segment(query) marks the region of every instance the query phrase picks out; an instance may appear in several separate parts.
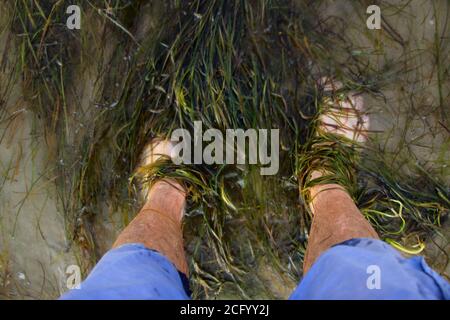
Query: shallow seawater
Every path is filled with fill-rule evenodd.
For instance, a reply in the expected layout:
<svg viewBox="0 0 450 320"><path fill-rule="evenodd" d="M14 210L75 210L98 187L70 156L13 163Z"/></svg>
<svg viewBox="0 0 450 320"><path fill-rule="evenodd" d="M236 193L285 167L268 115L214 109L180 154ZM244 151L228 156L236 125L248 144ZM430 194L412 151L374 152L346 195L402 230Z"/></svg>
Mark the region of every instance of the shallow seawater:
<svg viewBox="0 0 450 320"><path fill-rule="evenodd" d="M45 127L44 120L33 113L38 104L27 98L27 79L20 74L18 59L24 47L16 46L17 34L9 28L10 18L4 4L0 4L0 170L0 297L8 299L54 299L67 289L67 268L72 265L80 266L84 276L103 253L108 250L119 232L132 218L140 204L133 192L107 185L104 191L91 196L100 204L91 207L89 203L75 210L70 207L75 168L82 160L75 150L81 136L94 132L96 115L107 107L113 114L116 103L113 98L106 107L98 102L105 93L113 95L120 85L104 88L110 81L108 73L114 74L118 56L126 61L127 52L120 51L122 28L104 27L108 22L91 13L83 18L82 38L87 44L81 59L66 68L71 68L71 86L66 89L68 126L59 130L68 131L65 158L56 150L63 137ZM406 177L419 165L434 178L443 182L449 191L450 181L449 65L450 51L447 42L450 25L446 23L450 8L447 1L383 1L382 8L383 19L382 30L368 30L366 26L367 15L363 6L352 1L329 1L321 3L323 19L334 27L336 41L346 41L355 56L363 56L374 79L383 70L383 79L376 79L381 85L377 94L364 93L372 130L369 149L374 154L383 154L393 171L400 172ZM237 208L222 216L211 208L203 207L190 211L185 227L187 251L193 258L190 262L198 284L193 291L200 298L287 298L301 276L301 266L309 219L299 198L296 182L289 173L289 168L284 168L286 174L273 177L262 177L252 168L233 184L228 195ZM167 9L163 1L143 6L138 12L130 10L126 19L136 19L136 23L128 25L136 42L157 33ZM450 252L449 223L444 221L444 229L427 240L428 246L425 253L431 265L448 277L450 273L445 254ZM217 215L224 247L210 244L211 229L205 226L204 216L213 217ZM105 179L118 175L110 181L128 181L128 176L105 167L103 172L89 172L91 179ZM342 42L334 57L342 66L353 61ZM77 226L77 242L72 241L75 236L72 232L73 225ZM91 210L98 210L95 215L86 215ZM69 212L76 212L75 218Z"/></svg>

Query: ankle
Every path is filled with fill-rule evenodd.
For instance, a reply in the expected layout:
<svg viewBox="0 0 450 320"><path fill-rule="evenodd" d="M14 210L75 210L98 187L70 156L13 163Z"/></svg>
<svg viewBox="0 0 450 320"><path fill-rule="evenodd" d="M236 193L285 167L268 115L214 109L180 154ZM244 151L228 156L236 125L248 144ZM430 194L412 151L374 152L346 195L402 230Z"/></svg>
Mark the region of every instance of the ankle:
<svg viewBox="0 0 450 320"><path fill-rule="evenodd" d="M171 179L164 179L155 183L151 188L147 197L145 207L151 207L152 210L156 210L162 213L167 214L177 222L181 222L184 215L184 210L186 199L186 192L184 187L179 183L175 180Z"/></svg>
<svg viewBox="0 0 450 320"><path fill-rule="evenodd" d="M185 197L186 195L186 191L185 187L180 184L177 180L169 178L164 178L154 183L150 190L149 191L149 196L152 194L159 192L167 192L171 194L172 195L176 195L181 197Z"/></svg>
<svg viewBox="0 0 450 320"><path fill-rule="evenodd" d="M353 202L352 198L344 187L338 184L322 184L313 186L310 190L310 199L309 206L313 215L315 215L319 212L332 212L331 208L336 208L340 206L341 202L347 203L349 200L352 204ZM317 210L321 208L329 208L326 210Z"/></svg>

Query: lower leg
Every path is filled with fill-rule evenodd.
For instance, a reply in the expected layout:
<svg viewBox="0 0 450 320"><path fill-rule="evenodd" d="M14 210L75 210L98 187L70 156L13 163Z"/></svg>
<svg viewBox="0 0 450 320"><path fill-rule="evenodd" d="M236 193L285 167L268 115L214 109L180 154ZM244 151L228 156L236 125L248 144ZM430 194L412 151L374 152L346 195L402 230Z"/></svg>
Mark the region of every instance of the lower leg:
<svg viewBox="0 0 450 320"><path fill-rule="evenodd" d="M329 248L344 241L354 238L379 238L376 232L364 217L356 206L353 200L344 188L336 184L326 184L315 186L311 188L311 198L310 207L313 213L313 220L311 229L303 268L305 273L309 270L312 265L320 255Z"/></svg>
<svg viewBox="0 0 450 320"><path fill-rule="evenodd" d="M145 204L139 213L121 233L113 245L113 248L126 244L135 243L140 243L148 248L156 251L163 255L171 261L179 271L187 275L188 273L188 266L186 261L183 242L182 225L182 221L186 195L181 185L175 181L171 180L163 180L156 183L150 190Z"/></svg>
<svg viewBox="0 0 450 320"><path fill-rule="evenodd" d="M304 272L306 273L321 254L332 246L353 238L373 238L378 239L377 233L363 216L346 190L338 184L328 183L311 187L308 191L311 200L309 204L310 208L313 213L313 219L304 264ZM330 93L330 97L324 99L324 109L319 118L318 134L331 135L335 137L342 137L341 143L350 147L366 142L369 126L369 118L364 112L364 104L361 95L349 92L345 98L337 98L338 90L342 89L343 85L328 78L324 78L320 81L324 91ZM310 179L320 178L324 174L329 175L333 173L323 167L323 170L316 170L311 173Z"/></svg>

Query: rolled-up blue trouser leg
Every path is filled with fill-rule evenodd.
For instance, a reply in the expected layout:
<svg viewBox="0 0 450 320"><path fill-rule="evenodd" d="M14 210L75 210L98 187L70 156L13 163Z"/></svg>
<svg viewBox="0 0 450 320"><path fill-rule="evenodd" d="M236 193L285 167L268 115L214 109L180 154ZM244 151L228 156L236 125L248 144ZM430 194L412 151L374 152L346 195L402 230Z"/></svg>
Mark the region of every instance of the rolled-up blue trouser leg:
<svg viewBox="0 0 450 320"><path fill-rule="evenodd" d="M352 239L331 248L319 257L291 296L290 299L450 299L450 285L427 265L422 257L404 258L401 254L383 241L372 239ZM80 289L74 289L63 295L60 299L189 299L186 277L177 271L173 264L162 255L139 244L129 244L109 251L100 261L81 285Z"/></svg>
<svg viewBox="0 0 450 320"><path fill-rule="evenodd" d="M322 254L313 265L291 296L290 299L450 299L450 285L427 265L423 257L404 258L398 251L383 241L372 239L352 239L331 248Z"/></svg>
<svg viewBox="0 0 450 320"><path fill-rule="evenodd" d="M177 271L174 265L165 257L159 253L149 249L140 244L128 244L111 250L105 254L82 284L79 289L73 289L63 295L60 299L98 300L96 299L169 299L173 300L184 299L189 299L187 284L187 280L184 275Z"/></svg>

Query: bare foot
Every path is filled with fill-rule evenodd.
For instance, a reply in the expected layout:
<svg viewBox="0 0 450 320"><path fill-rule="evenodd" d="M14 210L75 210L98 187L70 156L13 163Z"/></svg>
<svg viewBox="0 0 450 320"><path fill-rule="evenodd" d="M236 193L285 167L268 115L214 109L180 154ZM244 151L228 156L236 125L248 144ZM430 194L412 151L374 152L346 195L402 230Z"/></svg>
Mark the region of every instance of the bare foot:
<svg viewBox="0 0 450 320"><path fill-rule="evenodd" d="M163 157L171 158L174 145L170 140L164 140L159 138L155 138L149 143L145 146L141 156L140 166L146 166L150 165L154 163Z"/></svg>
<svg viewBox="0 0 450 320"><path fill-rule="evenodd" d="M339 95L339 90L343 88L342 83L325 78L320 81L319 85L323 86L326 95L323 101L323 109L321 114L318 119L318 123L316 133L317 136L333 134L337 139L332 142L318 142L317 147L319 148L324 145L333 147L336 143L351 147L363 144L367 140L367 136L369 125L369 118L364 112L364 105L362 96L353 92ZM336 175L328 166L327 168L319 166L312 170L306 178L306 184L321 177L325 178L322 182L318 181L306 189L307 201L313 215L315 212L314 203L318 194L330 189L343 191L348 193L344 186L337 183L331 182L326 177L332 177ZM335 180L331 178L331 181Z"/></svg>
<svg viewBox="0 0 450 320"><path fill-rule="evenodd" d="M364 113L364 104L363 97L354 92L344 95L338 96L336 93L343 87L342 83L333 80L329 78L323 78L319 83L323 88L325 92L331 94L324 99L324 109L322 113L319 117L319 123L316 134L320 135L324 133L329 134L333 134L342 138L342 143L350 145L360 145L366 142L369 125L369 119L368 115ZM311 173L310 179L312 180L321 177L327 172L323 170L316 170Z"/></svg>
<svg viewBox="0 0 450 320"><path fill-rule="evenodd" d="M159 138L155 138L149 143L145 146L141 156L140 163L140 168L152 165L159 160L163 158L172 158L173 154L174 144L169 140L164 140ZM147 201L149 198L150 194L157 192L163 192L167 193L175 191L185 196L186 192L183 186L177 181L173 179L165 178L153 184L150 190L146 184L141 184L141 194L143 198ZM184 209L181 213L180 220L181 220L184 214Z"/></svg>
<svg viewBox="0 0 450 320"><path fill-rule="evenodd" d="M366 142L367 138L367 134L369 127L369 119L368 115L364 113L364 104L363 97L359 94L352 92L346 95L336 96L337 91L343 88L341 83L327 78L322 80L324 91L330 93L332 96L324 98L324 110L319 119L321 125L319 125L319 133L322 132L334 134L345 138L347 142L360 144Z"/></svg>

